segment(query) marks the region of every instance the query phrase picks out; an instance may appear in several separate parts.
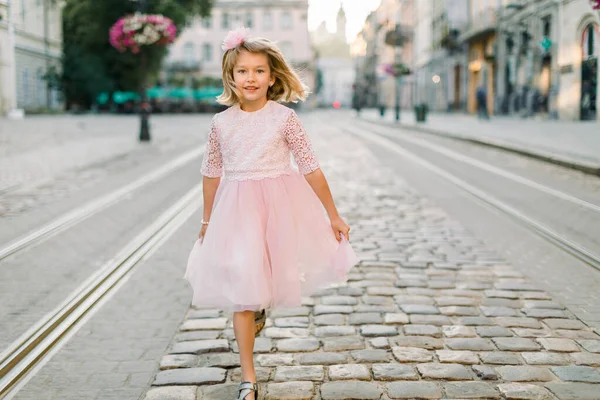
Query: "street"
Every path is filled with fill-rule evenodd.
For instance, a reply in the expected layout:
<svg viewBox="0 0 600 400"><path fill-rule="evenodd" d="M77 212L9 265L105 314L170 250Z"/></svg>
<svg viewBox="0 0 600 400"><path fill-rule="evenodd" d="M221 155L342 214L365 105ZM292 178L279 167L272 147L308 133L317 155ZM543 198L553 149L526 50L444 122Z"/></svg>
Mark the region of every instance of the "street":
<svg viewBox="0 0 600 400"><path fill-rule="evenodd" d="M310 136L340 212L352 228L351 241L362 262L351 271L347 285L322 290L298 308L268 312L267 325L257 339L255 349L258 378L265 399L497 399L600 400L600 177L510 152L398 126L342 109L298 113ZM212 115L200 115L151 116L153 142L138 144L136 116L49 116L28 118L0 131L0 343L0 395L19 400L68 399L233 400L241 375L230 313L190 308L191 289L183 278L187 258L200 228L202 205L200 163Z"/></svg>

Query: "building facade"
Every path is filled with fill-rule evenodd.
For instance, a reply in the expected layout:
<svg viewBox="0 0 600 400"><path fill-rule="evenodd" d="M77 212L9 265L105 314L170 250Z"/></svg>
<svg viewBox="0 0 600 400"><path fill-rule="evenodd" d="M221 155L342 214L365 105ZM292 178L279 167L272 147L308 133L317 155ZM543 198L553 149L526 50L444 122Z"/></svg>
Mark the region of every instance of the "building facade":
<svg viewBox="0 0 600 400"><path fill-rule="evenodd" d="M317 95L317 102L319 106L327 107L331 107L335 102L339 102L340 106L347 107L351 107L352 95L352 85L355 79L355 72L350 53L350 47L346 40L346 33L345 35L347 21L345 13L341 5L336 18L336 29L331 33L327 31L324 20L320 25L311 35L311 41L316 52L316 64L321 85L319 93Z"/></svg>
<svg viewBox="0 0 600 400"><path fill-rule="evenodd" d="M249 28L252 35L265 37L277 42L284 55L297 68L307 86L314 88L315 78L314 55L310 44L307 20L308 0L217 0L209 18L197 18L190 23L170 48L165 64L165 69L183 69L200 77L211 77L217 79L221 77L221 64L223 53L221 46L223 40L229 31L241 26Z"/></svg>
<svg viewBox="0 0 600 400"><path fill-rule="evenodd" d="M56 109L62 106L58 90L48 84L47 73L53 70L59 71L62 48L62 12L60 4L45 0L12 1L9 8L9 0L0 0L0 58L0 109L3 115L14 106L25 110ZM14 27L14 44L9 40L8 27L9 19ZM16 82L16 94L11 89L11 81Z"/></svg>

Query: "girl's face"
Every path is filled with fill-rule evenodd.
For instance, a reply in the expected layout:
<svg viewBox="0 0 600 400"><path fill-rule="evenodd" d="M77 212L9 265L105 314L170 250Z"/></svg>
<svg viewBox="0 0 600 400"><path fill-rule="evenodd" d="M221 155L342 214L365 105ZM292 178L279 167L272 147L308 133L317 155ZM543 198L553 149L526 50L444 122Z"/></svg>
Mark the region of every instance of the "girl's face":
<svg viewBox="0 0 600 400"><path fill-rule="evenodd" d="M238 56L233 72L234 81L238 89L241 93L243 103L255 103L266 102L268 88L275 81L270 72L268 56L262 53L252 53L246 50L242 50Z"/></svg>

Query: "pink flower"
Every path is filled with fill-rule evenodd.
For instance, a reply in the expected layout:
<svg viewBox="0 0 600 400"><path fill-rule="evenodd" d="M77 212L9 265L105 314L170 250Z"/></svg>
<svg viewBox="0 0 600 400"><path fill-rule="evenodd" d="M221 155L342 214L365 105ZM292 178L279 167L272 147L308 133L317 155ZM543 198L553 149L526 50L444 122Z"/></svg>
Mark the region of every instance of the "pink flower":
<svg viewBox="0 0 600 400"><path fill-rule="evenodd" d="M223 51L227 51L237 47L245 41L246 41L250 34L250 30L244 27L240 27L240 28L230 31L225 38L221 47Z"/></svg>

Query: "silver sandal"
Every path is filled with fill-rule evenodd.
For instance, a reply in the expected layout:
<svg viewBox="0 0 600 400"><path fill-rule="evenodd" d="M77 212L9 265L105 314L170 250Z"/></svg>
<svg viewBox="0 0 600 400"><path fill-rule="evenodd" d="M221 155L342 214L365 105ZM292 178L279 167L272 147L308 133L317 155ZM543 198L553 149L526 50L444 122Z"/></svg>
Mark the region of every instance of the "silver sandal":
<svg viewBox="0 0 600 400"><path fill-rule="evenodd" d="M246 396L253 392L255 393L254 398L257 400L259 399L258 383L245 382L241 382L238 388L238 396L236 400L244 400Z"/></svg>

